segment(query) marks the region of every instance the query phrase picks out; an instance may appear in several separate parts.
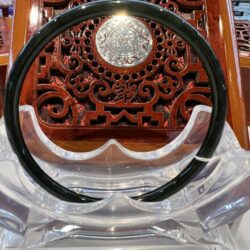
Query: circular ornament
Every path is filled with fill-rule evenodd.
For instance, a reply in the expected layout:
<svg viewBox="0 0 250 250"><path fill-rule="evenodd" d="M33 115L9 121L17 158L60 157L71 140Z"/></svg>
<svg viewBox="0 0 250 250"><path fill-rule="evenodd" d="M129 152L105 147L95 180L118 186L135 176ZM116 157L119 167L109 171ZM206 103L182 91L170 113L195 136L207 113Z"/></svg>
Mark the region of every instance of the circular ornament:
<svg viewBox="0 0 250 250"><path fill-rule="evenodd" d="M129 16L114 16L100 26L98 32L97 30L95 41L97 50L101 57L108 63L116 67L132 67L137 65L145 61L150 54L152 50L153 44L153 39L150 31L145 24L136 18Z"/></svg>

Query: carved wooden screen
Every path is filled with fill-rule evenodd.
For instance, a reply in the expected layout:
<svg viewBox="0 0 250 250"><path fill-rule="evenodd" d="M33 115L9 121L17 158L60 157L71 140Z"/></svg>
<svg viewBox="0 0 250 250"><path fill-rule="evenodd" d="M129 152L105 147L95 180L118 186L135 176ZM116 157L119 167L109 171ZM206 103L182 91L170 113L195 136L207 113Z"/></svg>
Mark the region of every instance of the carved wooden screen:
<svg viewBox="0 0 250 250"><path fill-rule="evenodd" d="M240 57L250 57L250 21L245 20L239 21L241 20L236 20L235 23L236 33L238 45L239 53Z"/></svg>
<svg viewBox="0 0 250 250"><path fill-rule="evenodd" d="M4 18L0 18L0 54L2 54L9 53L10 43L10 31L7 23L5 19Z"/></svg>
<svg viewBox="0 0 250 250"><path fill-rule="evenodd" d="M248 126L250 125L250 105L248 105L250 100L250 89L249 85L250 67L250 21L248 20L235 20L235 25L237 40L238 46L238 50L240 58L241 67L242 87L244 100L246 104L246 115Z"/></svg>
<svg viewBox="0 0 250 250"><path fill-rule="evenodd" d="M170 30L167 30L158 24L148 20L140 20L140 25L143 25L150 34L152 46L145 60L135 63L141 58L138 51L132 57L124 59L109 52L108 56L111 61L107 62L98 49L97 32L110 20L109 16L84 22L72 28L52 41L44 50L31 69L26 81L21 103L28 103L34 106L41 126L47 135L53 139L68 139L86 137L90 135L109 137L136 137L143 138L147 137L166 141L174 138L185 126L195 105L200 104L211 105L209 82L205 72L200 62L190 49L189 45ZM152 3L158 4L178 14L190 22L204 37L209 39L207 20L207 4L205 0L151 0ZM33 30L47 22L54 16L72 7L87 2L84 0L31 0L32 8L38 8L40 19L36 26L29 24L29 37ZM136 38L147 44L151 43L135 27ZM119 67L119 63L132 64L127 67ZM123 38L121 37L118 46L121 50ZM104 45L108 41L103 41Z"/></svg>

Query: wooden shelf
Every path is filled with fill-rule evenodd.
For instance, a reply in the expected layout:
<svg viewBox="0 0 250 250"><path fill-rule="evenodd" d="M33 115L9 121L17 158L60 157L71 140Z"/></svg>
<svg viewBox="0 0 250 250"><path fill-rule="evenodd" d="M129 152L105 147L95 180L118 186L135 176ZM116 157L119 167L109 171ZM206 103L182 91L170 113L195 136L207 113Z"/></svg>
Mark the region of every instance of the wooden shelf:
<svg viewBox="0 0 250 250"><path fill-rule="evenodd" d="M9 61L9 54L7 53L5 54L0 54L0 66L7 65L8 65Z"/></svg>

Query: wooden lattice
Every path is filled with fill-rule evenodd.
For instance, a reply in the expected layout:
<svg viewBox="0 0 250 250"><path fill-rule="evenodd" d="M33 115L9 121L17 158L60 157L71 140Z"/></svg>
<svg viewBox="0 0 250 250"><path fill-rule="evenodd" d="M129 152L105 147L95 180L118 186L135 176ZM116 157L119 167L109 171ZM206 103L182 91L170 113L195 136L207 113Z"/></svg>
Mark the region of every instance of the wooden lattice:
<svg viewBox="0 0 250 250"><path fill-rule="evenodd" d="M138 133L144 132L149 134L153 131L181 131L189 119L194 106L198 104L211 105L210 90L209 83L205 71L197 57L192 52L189 45L176 34L155 22L148 20L141 20L151 32L153 39L153 47L152 52L144 62L134 67L120 68L107 63L99 54L95 45L95 35L100 26L107 21L110 17L102 17L93 20L89 20L72 28L52 41L43 51L32 68L27 79L25 95L22 99L33 105L43 129L53 138L70 138L83 135L97 129L111 131L116 128L124 128L124 133L131 137L131 131ZM205 0L152 0L151 2L162 6L178 14L190 22L207 39L206 20L206 7ZM38 27L46 23L54 16L72 7L87 2L84 0L32 0L32 4L40 7L41 18L38 23ZM31 78L33 83L32 90L30 86ZM63 134L57 131L64 131Z"/></svg>
<svg viewBox="0 0 250 250"><path fill-rule="evenodd" d="M239 53L240 56L246 57L250 57L250 21L242 21L236 20L235 23L236 34L237 38Z"/></svg>

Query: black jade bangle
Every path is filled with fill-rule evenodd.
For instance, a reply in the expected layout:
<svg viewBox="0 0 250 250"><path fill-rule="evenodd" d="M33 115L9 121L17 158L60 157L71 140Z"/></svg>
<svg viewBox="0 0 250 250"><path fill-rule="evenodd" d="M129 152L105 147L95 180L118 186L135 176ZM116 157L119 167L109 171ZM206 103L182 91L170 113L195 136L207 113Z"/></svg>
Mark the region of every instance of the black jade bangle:
<svg viewBox="0 0 250 250"><path fill-rule="evenodd" d="M86 196L72 191L61 185L47 175L39 166L31 155L24 141L20 126L19 117L19 100L23 82L27 73L33 62L42 50L50 41L61 33L73 26L87 20L103 16L109 16L122 13L155 21L176 33L185 40L200 59L207 72L211 86L212 91L213 107L209 129L204 141L197 154L198 157L208 158L212 156L217 146L222 134L226 115L226 93L223 74L219 63L216 57L204 38L193 27L180 17L169 11L159 6L140 1L104 0L106 1L97 1L78 6L55 18L35 33L20 53L12 68L8 81L5 93L5 122L8 137L14 151L18 157L22 165L39 185L51 194L60 199L69 202L82 203L95 202L103 199ZM194 158L182 172L168 183L150 192L134 197L134 199L146 202L151 202L162 201L180 190L184 187L202 170L206 163Z"/></svg>

